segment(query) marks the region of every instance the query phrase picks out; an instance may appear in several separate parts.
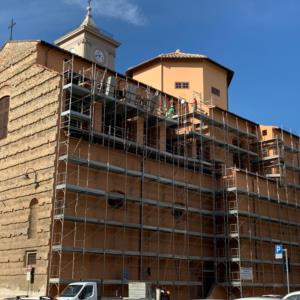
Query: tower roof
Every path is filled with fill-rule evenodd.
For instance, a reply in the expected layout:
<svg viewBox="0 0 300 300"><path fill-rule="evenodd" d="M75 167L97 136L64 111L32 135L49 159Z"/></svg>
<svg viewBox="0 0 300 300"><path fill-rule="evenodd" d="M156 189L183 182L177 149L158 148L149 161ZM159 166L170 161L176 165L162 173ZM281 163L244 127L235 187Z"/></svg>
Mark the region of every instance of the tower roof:
<svg viewBox="0 0 300 300"><path fill-rule="evenodd" d="M89 26L93 27L98 30L98 29L93 19L92 18L92 13L91 0L89 0L87 8L87 12L85 17L83 21L80 26Z"/></svg>
<svg viewBox="0 0 300 300"><path fill-rule="evenodd" d="M80 25L71 31L58 38L54 43L59 46L65 42L84 32L88 32L93 35L97 37L105 40L116 47L120 47L120 42L116 41L111 35L105 32L98 28L92 17L92 13L91 0L88 0L88 2L87 11L84 19Z"/></svg>

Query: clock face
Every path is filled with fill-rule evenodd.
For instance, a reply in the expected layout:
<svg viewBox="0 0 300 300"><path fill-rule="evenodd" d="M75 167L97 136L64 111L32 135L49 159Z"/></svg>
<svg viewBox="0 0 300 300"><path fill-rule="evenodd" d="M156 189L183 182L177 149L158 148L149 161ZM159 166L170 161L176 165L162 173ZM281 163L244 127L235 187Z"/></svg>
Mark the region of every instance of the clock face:
<svg viewBox="0 0 300 300"><path fill-rule="evenodd" d="M96 61L99 63L103 63L105 59L104 53L100 50L98 49L94 51L96 52L94 53Z"/></svg>

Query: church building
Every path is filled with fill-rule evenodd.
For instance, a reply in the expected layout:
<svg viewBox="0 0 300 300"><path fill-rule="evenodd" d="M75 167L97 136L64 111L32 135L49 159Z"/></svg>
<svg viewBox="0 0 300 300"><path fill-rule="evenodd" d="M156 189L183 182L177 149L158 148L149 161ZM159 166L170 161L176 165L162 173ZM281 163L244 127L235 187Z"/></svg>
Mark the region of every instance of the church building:
<svg viewBox="0 0 300 300"><path fill-rule="evenodd" d="M274 247L281 244L289 256L289 277L291 290L299 289L300 273L300 137L279 127L258 124L229 110L228 90L234 74L231 69L205 55L177 50L155 56L130 68L123 75L115 70L116 50L121 44L109 34L97 26L92 17L92 9L90 4L83 22L75 29L56 40L54 44L39 40L9 40L0 48L0 299L20 295L42 295L57 296L69 283L81 281L96 282L104 298L129 297L129 283L139 282L145 285L145 297L154 298L157 287L169 291L171 299L230 299L267 294L286 294L286 274L281 260L274 257Z"/></svg>

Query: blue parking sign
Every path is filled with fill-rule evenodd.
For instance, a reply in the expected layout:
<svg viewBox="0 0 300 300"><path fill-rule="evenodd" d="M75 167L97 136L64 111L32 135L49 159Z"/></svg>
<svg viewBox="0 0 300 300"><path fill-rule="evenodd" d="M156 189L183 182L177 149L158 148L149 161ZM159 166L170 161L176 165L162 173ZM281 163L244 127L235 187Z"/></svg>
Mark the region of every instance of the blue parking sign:
<svg viewBox="0 0 300 300"><path fill-rule="evenodd" d="M283 248L282 244L275 244L275 259L282 259L283 255Z"/></svg>

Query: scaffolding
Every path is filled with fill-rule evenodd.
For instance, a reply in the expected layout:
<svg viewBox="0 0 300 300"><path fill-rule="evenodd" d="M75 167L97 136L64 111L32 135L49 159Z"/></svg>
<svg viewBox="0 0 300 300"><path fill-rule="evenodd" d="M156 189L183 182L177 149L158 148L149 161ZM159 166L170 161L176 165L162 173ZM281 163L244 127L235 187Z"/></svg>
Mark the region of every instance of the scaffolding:
<svg viewBox="0 0 300 300"><path fill-rule="evenodd" d="M127 295L127 284L129 280L146 281L154 286L169 287L176 296L187 295L192 298L209 291L214 273L214 263L213 200L214 196L213 171L213 163L209 160L204 159L202 154L191 155L194 143L188 136L182 141L176 133L186 126L186 119L183 113L184 108L175 98L122 76L96 66L75 72L74 59L64 62L63 72L56 182L54 206L49 275L49 292L56 295L64 285L75 280L91 280L103 283L103 296ZM97 265L97 272L93 267Z"/></svg>
<svg viewBox="0 0 300 300"><path fill-rule="evenodd" d="M198 105L190 106L187 102L94 64L79 67L73 58L63 63L58 146L49 274L49 292L56 295L67 283L80 280L92 280L102 284L102 294L106 296L128 296L127 285L129 281L145 281L154 287L162 287L170 289L174 299L206 297L215 286L223 287L229 299L239 297L282 291L284 285L279 283L284 276L280 263L267 253L278 241L285 244L292 256L292 268L300 268L300 258L296 254L298 240L291 235L300 233L297 221L300 195L299 183L300 161L299 141L285 132L276 133L271 140L262 140L259 125L214 106L208 101L199 101ZM297 287L298 274L292 278L292 286ZM274 228L274 232L264 232L265 228ZM289 232L289 237L284 237L284 231Z"/></svg>
<svg viewBox="0 0 300 300"><path fill-rule="evenodd" d="M292 284L294 289L299 288L299 275L298 275L300 264L299 247L298 238L300 226L297 221L297 217L300 213L298 204L300 193L297 194L292 203L287 196L285 187L281 185L279 181L258 174L240 170L241 169L230 169L224 178L227 191L227 200L226 198L228 220L227 224L228 236L232 243L229 248L230 252L230 269L232 285L239 289L241 295L251 295L260 293L265 294L271 292L281 294L285 293L286 287L284 269L281 261L275 260L274 253L275 244L281 243L292 253L290 257L291 267L295 271ZM252 275L245 279L245 270Z"/></svg>

